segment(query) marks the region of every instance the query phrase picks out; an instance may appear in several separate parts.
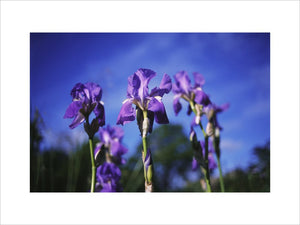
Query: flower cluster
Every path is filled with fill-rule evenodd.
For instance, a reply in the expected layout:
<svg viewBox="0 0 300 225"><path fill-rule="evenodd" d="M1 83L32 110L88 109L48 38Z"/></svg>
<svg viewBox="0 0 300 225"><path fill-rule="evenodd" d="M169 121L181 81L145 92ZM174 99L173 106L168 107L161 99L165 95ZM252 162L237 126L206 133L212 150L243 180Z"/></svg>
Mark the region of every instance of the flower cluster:
<svg viewBox="0 0 300 225"><path fill-rule="evenodd" d="M71 104L68 107L65 113L64 118L74 118L72 123L68 126L72 129L76 127L80 124L86 121L85 129L89 136L93 137L96 132L98 131L99 127L105 125L105 119L104 104L101 100L102 95L102 91L101 87L97 84L90 82L84 84L80 83L76 84L71 91L71 95L73 100ZM96 117L92 122L90 126L89 122L89 116L93 111Z"/></svg>
<svg viewBox="0 0 300 225"><path fill-rule="evenodd" d="M117 119L117 124L123 125L136 119L142 138L143 145L142 156L144 166L145 186L145 191L152 191L152 181L153 163L150 149L147 146L147 134L152 132L154 120L159 124L168 124L169 120L166 113L165 107L162 101L163 96L173 90L174 95L173 106L176 116L181 111L182 107L180 100L181 98L188 102L188 115L194 112L195 116L191 124L190 138L194 151L194 155L192 163L192 169L195 170L200 166L204 172L207 186L207 191L210 191L209 172L215 169L219 164L220 150L219 145L220 141L219 132L222 128L217 119L217 114L229 108L229 104L218 106L211 102L210 98L203 90L203 86L205 81L202 75L198 73L193 73L194 79L194 84L193 86L187 72L181 71L174 76L175 81L172 86L171 78L165 73L159 86L154 88L149 91L148 85L151 79L156 76L155 72L149 69L138 69L134 74L128 77L127 97L123 102L122 106ZM74 118L69 127L73 129L85 121L84 127L89 137L90 151L92 163L92 172L91 191L110 192L122 191L120 183L121 171L118 166L122 165L126 162L123 155L129 151L121 144L124 134L123 130L119 127L108 126L99 130L100 141L93 149L92 139L99 128L105 125L105 118L104 105L101 101L102 94L102 90L100 86L94 83L89 82L84 84L78 82L71 91L72 102L68 107L63 118ZM205 141L198 141L194 127L199 124L204 136ZM202 116L206 116L207 122L206 131L204 131L201 120ZM89 120L89 116L94 111L95 117L90 124ZM218 158L218 165L216 163L214 159L214 152ZM95 160L99 164L96 172Z"/></svg>
<svg viewBox="0 0 300 225"><path fill-rule="evenodd" d="M209 97L203 90L203 86L205 83L204 77L198 73L193 73L194 79L194 85L192 85L190 79L186 71L181 71L174 76L175 82L172 88L175 95L174 98L173 105L176 116L181 111L182 107L180 100L181 98L185 100L189 103L187 112L189 116L194 111L195 116L191 124L190 138L194 151L194 157L192 163L193 170L196 170L200 165L204 171L209 192L210 190L209 172L215 169L217 165L214 159L213 153L217 154L219 164L220 151L219 144L220 142L219 133L222 128L219 124L217 118L217 114L229 108L229 104L225 104L221 106L217 106L213 103L211 101ZM204 135L205 141L198 141L194 129L196 125L199 125ZM206 130L204 131L201 120L202 116L206 116L207 120ZM213 140L213 142L208 140L210 136ZM223 185L223 181L221 181L222 185ZM223 186L222 190L224 190Z"/></svg>
<svg viewBox="0 0 300 225"><path fill-rule="evenodd" d="M123 130L119 127L110 127L108 124L105 128L101 128L99 132L100 142L96 146L94 151L95 159L99 158L101 151L103 154L101 155L105 157L105 162L97 168L97 177L96 190L103 192L111 192L120 191L121 189L119 182L121 176L121 172L117 165L123 165L126 161L121 157L129 150L121 144L124 134Z"/></svg>

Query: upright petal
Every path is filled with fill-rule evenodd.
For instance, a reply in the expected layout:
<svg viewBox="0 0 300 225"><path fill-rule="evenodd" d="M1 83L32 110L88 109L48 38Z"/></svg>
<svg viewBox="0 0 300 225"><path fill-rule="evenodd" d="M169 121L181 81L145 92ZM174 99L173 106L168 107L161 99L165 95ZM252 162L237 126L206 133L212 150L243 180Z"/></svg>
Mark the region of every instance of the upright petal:
<svg viewBox="0 0 300 225"><path fill-rule="evenodd" d="M101 99L102 95L102 91L101 87L97 84L95 83L89 82L85 84L85 86L88 90L89 92L89 96L92 101L93 102L97 101L98 103Z"/></svg>
<svg viewBox="0 0 300 225"><path fill-rule="evenodd" d="M139 77L140 83L140 85L138 89L138 96L142 104L143 105L145 98L149 96L148 90L148 86L149 82L156 74L155 72L149 69L140 69L134 74ZM132 78L135 79L135 77ZM137 97L136 95L135 98Z"/></svg>
<svg viewBox="0 0 300 225"><path fill-rule="evenodd" d="M201 73L195 72L193 74L195 83L195 87L201 87L205 84L205 80L203 76L204 75L199 74Z"/></svg>
<svg viewBox="0 0 300 225"><path fill-rule="evenodd" d="M191 82L186 71L180 71L182 72L178 72L175 76L174 75L176 87L183 93L188 95L191 89Z"/></svg>
<svg viewBox="0 0 300 225"><path fill-rule="evenodd" d="M112 127L110 133L111 133L111 137L114 139L116 139L121 142L124 135L124 132L122 128L117 126L113 126L115 127Z"/></svg>
<svg viewBox="0 0 300 225"><path fill-rule="evenodd" d="M117 120L117 124L121 124L123 125L129 122L134 120L136 115L135 112L134 108L132 106L133 99L126 99L122 106L119 114Z"/></svg>
<svg viewBox="0 0 300 225"><path fill-rule="evenodd" d="M155 120L157 123L162 124L168 124L169 122L168 117L167 117L164 105L161 101L156 98L151 98L151 99L148 105L148 110L152 111L154 112Z"/></svg>
<svg viewBox="0 0 300 225"><path fill-rule="evenodd" d="M161 97L165 94L169 93L172 88L172 82L170 77L166 74L165 73L160 84L159 88L155 87L155 88L151 90L150 96L155 97L155 96L159 96Z"/></svg>
<svg viewBox="0 0 300 225"><path fill-rule="evenodd" d="M84 88L85 88L84 84L80 83L77 83L73 88L71 91L71 95L73 99L81 100L85 100L83 99L85 95L84 92Z"/></svg>

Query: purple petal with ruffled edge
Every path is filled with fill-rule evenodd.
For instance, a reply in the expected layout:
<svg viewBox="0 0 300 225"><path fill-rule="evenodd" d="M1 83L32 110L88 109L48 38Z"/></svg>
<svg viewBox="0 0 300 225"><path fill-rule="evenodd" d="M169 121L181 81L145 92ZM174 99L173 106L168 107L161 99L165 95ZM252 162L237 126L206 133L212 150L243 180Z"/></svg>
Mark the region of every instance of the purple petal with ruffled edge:
<svg viewBox="0 0 300 225"><path fill-rule="evenodd" d="M167 117L164 105L161 101L155 98L152 98L149 103L148 106L148 110L152 111L154 112L155 120L157 123L162 124L168 124L169 122L168 117Z"/></svg>
<svg viewBox="0 0 300 225"><path fill-rule="evenodd" d="M181 95L179 94L178 94L174 96L173 103L173 107L176 117L181 110L182 108L181 102L180 104L180 99Z"/></svg>
<svg viewBox="0 0 300 225"><path fill-rule="evenodd" d="M97 84L90 82L89 82L85 84L85 87L88 89L89 93L89 98L90 98L92 102L97 102L95 101L99 102L101 99L102 95L102 91L101 87Z"/></svg>
<svg viewBox="0 0 300 225"><path fill-rule="evenodd" d="M205 80L203 76L204 75L199 74L201 73L195 72L193 74L195 83L195 87L201 87L205 84Z"/></svg>
<svg viewBox="0 0 300 225"><path fill-rule="evenodd" d="M136 114L134 108L132 106L133 99L126 99L122 106L119 114L117 119L117 123L115 124L119 124L123 125L127 123L135 120Z"/></svg>
<svg viewBox="0 0 300 225"><path fill-rule="evenodd" d="M137 70L133 77L133 83L138 83L140 84L135 86L133 91L135 95L134 96L135 99L140 100L140 101L142 104L143 105L145 98L149 96L148 87L149 82L156 74L155 72L149 69L141 69ZM138 81L139 78L139 82Z"/></svg>
<svg viewBox="0 0 300 225"><path fill-rule="evenodd" d="M85 100L83 99L85 95L84 92L85 87L84 84L80 83L79 83L75 84L75 85L71 91L71 95L73 99L81 100Z"/></svg>
<svg viewBox="0 0 300 225"><path fill-rule="evenodd" d="M175 80L175 84L173 89L175 92L176 93L181 93L189 95L189 93L191 89L191 82L186 71L183 71L179 72L174 76Z"/></svg>

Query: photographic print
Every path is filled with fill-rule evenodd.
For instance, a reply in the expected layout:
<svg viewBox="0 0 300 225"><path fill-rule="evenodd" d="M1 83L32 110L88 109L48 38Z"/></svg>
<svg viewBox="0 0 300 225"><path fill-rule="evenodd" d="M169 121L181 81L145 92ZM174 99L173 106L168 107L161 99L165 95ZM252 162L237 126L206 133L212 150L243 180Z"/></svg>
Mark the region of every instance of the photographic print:
<svg viewBox="0 0 300 225"><path fill-rule="evenodd" d="M30 33L30 192L270 192L270 33Z"/></svg>

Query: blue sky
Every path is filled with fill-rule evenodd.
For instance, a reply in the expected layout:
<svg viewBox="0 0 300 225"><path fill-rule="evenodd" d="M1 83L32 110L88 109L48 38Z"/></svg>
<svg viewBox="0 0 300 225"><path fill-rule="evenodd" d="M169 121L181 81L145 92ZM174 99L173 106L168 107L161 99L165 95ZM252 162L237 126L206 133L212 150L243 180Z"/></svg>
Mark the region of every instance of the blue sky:
<svg viewBox="0 0 300 225"><path fill-rule="evenodd" d="M70 91L76 83L94 82L99 84L103 90L102 100L105 104L106 118L106 124L115 125L122 102L126 97L127 78L139 68L148 68L153 70L158 74L149 84L150 89L158 85L164 73L168 74L172 77L181 70L186 70L189 74L193 83L192 72L200 72L205 78L206 82L203 89L217 105L229 102L231 108L219 115L219 122L224 129L221 133L222 166L225 172L237 167L246 167L252 159L252 148L258 145L264 145L270 138L270 33L85 33L31 33L30 38L30 105L39 109L45 122L45 147L52 145L62 145L67 151L71 151L73 146L87 138L82 126L70 131L68 126L72 120L63 118L65 111L71 100ZM187 135L192 117L186 115L187 103L183 101L183 109L176 118L172 105L174 95L170 93L162 98L171 124L183 124ZM123 142L129 149L128 155L135 150L140 140L136 122L132 122L123 126L125 133ZM70 135L71 139L66 140L65 135Z"/></svg>

